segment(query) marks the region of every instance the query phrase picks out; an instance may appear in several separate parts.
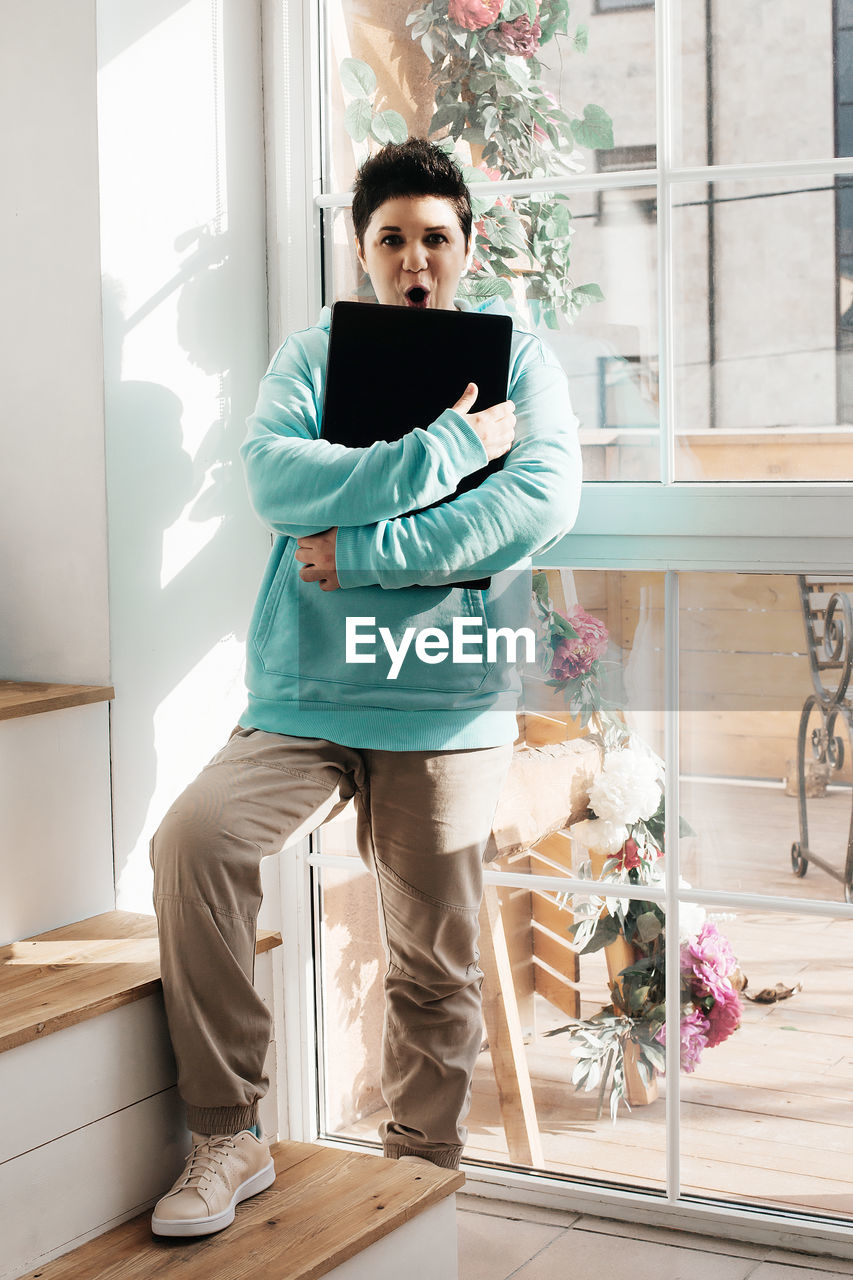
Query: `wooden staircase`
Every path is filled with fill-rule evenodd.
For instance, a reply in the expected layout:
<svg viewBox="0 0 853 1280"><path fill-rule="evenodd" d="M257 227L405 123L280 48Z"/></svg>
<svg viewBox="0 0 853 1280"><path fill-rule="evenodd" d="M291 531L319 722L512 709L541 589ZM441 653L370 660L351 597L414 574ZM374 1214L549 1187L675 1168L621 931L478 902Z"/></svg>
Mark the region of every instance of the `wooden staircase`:
<svg viewBox="0 0 853 1280"><path fill-rule="evenodd" d="M6 830L8 848L15 850L13 891L27 888L29 907L42 920L63 920L72 887L94 866L96 887L83 886L75 901L97 903L94 914L0 946L0 1251L0 1279L115 1280L152 1274L211 1280L300 1280L329 1275L335 1280L456 1280L455 1191L465 1179L419 1160L392 1161L370 1154L291 1142L273 1146L278 1179L272 1187L238 1207L235 1223L223 1233L190 1241L155 1239L150 1230L150 1207L179 1174L189 1145L162 1004L156 924L154 916L100 908L112 883L112 854L101 806L109 804L106 702L113 697L112 687L0 681L0 721L24 721L20 731L5 724L7 763L28 752L40 785L24 803L55 807L57 844L51 851L48 875L37 843ZM82 792L78 813L93 812L97 837L89 858L77 831L66 861L63 817L77 788ZM272 961L281 935L269 930L258 933L255 986L270 1007L275 989ZM274 1088L260 1107L265 1132L279 1131ZM266 1070L274 1081L276 1044L272 1040ZM98 772L90 769L86 751L99 751Z"/></svg>
<svg viewBox="0 0 853 1280"><path fill-rule="evenodd" d="M464 1183L464 1175L415 1160L394 1161L373 1155L286 1141L272 1147L277 1176L273 1186L237 1207L235 1222L222 1233L189 1241L152 1237L148 1211L69 1253L30 1272L21 1280L146 1280L150 1275L179 1277L183 1280L315 1280L400 1280L452 1280L457 1274L454 1192Z"/></svg>

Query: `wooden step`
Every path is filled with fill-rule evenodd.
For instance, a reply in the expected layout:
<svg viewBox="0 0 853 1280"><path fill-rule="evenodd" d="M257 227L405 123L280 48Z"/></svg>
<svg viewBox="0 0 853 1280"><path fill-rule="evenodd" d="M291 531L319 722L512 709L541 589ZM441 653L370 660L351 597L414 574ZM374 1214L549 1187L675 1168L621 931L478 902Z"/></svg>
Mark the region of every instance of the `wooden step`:
<svg viewBox="0 0 853 1280"><path fill-rule="evenodd" d="M140 999L160 988L160 977L156 919L152 916L113 910L0 948L0 1053ZM279 933L260 931L256 948L259 954L281 944Z"/></svg>
<svg viewBox="0 0 853 1280"><path fill-rule="evenodd" d="M420 1161L394 1161L364 1153L287 1141L271 1147L278 1177L272 1187L238 1206L234 1223L222 1233L193 1240L162 1239L151 1236L150 1210L25 1275L19 1280L147 1280L152 1275L192 1280L316 1280L324 1276L373 1280L383 1276L455 1278L454 1192L464 1184L464 1175ZM431 1217L427 1238L400 1234L401 1249L395 1258L391 1249L364 1253L445 1201L445 1215ZM348 1261L363 1255L363 1272Z"/></svg>
<svg viewBox="0 0 853 1280"><path fill-rule="evenodd" d="M0 720L12 719L75 706L113 700L115 695L113 686L97 686L0 680Z"/></svg>

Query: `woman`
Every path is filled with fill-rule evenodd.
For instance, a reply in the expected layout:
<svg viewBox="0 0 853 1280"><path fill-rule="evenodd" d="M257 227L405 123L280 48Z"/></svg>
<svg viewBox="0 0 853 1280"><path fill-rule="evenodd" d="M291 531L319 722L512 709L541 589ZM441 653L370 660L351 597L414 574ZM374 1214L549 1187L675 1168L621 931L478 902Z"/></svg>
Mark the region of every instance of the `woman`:
<svg viewBox="0 0 853 1280"><path fill-rule="evenodd" d="M354 662L345 642L353 620L370 619L392 639L410 627L446 634L456 618L477 618L489 626L527 617L530 555L559 539L572 525L580 494L580 458L564 374L537 336L514 329L508 401L473 415L474 386L426 428L363 450L322 440L321 417L330 315L327 308L316 325L288 338L264 376L243 452L251 501L276 538L252 619L247 650L248 706L232 738L170 810L151 844L165 1004L194 1146L182 1176L155 1208L152 1226L159 1235L198 1235L220 1230L233 1220L235 1203L267 1187L276 1176L256 1115L268 1083L263 1071L271 1018L252 985L261 857L278 852L289 837L306 835L355 800L359 852L376 877L387 972L381 1087L392 1117L380 1127L385 1155L421 1157L444 1167L458 1167L467 1132L463 1125L482 1028L477 942L483 854L515 737L519 679L514 663L465 658L438 666L420 646L410 649L391 680L391 651L376 650L374 662ZM385 147L359 170L353 201L356 250L381 305L471 309L455 295L472 250L471 198L457 167L440 149L418 138ZM505 454L502 470L450 503L460 479ZM493 574L487 592L452 584ZM365 371L364 396L382 372L380 351L375 369Z"/></svg>

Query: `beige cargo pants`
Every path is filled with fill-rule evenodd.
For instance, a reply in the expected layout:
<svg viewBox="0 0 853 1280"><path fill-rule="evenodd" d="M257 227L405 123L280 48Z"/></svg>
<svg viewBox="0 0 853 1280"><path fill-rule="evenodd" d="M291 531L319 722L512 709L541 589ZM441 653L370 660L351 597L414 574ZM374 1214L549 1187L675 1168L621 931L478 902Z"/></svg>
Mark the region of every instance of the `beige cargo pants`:
<svg viewBox="0 0 853 1280"><path fill-rule="evenodd" d="M380 1130L387 1156L419 1155L445 1167L456 1167L468 1133L462 1122L470 1103L471 1079L482 1036L478 928L483 856L498 798L512 755L512 745L470 750L407 752L351 748L325 741L240 728L169 810L151 844L165 1006L189 1128L202 1134L235 1132L256 1123L258 1103L269 1087L263 1069L271 1028L270 1015L253 987L256 922L261 901L260 860L279 851L290 836L309 834L355 798L359 854L375 876L386 965L381 1087L392 1117Z"/></svg>

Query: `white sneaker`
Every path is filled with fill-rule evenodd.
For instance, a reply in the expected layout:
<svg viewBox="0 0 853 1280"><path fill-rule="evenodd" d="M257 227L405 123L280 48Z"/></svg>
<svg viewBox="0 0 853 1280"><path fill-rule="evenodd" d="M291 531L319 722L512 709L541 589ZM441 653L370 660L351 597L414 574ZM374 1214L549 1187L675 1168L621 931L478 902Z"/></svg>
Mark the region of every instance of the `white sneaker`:
<svg viewBox="0 0 853 1280"><path fill-rule="evenodd" d="M152 1229L155 1235L189 1237L221 1231L234 1221L236 1204L267 1188L274 1182L276 1175L268 1144L247 1130L234 1135L218 1135L209 1137L193 1134L193 1147L183 1171L169 1192L156 1203L152 1218Z"/></svg>

